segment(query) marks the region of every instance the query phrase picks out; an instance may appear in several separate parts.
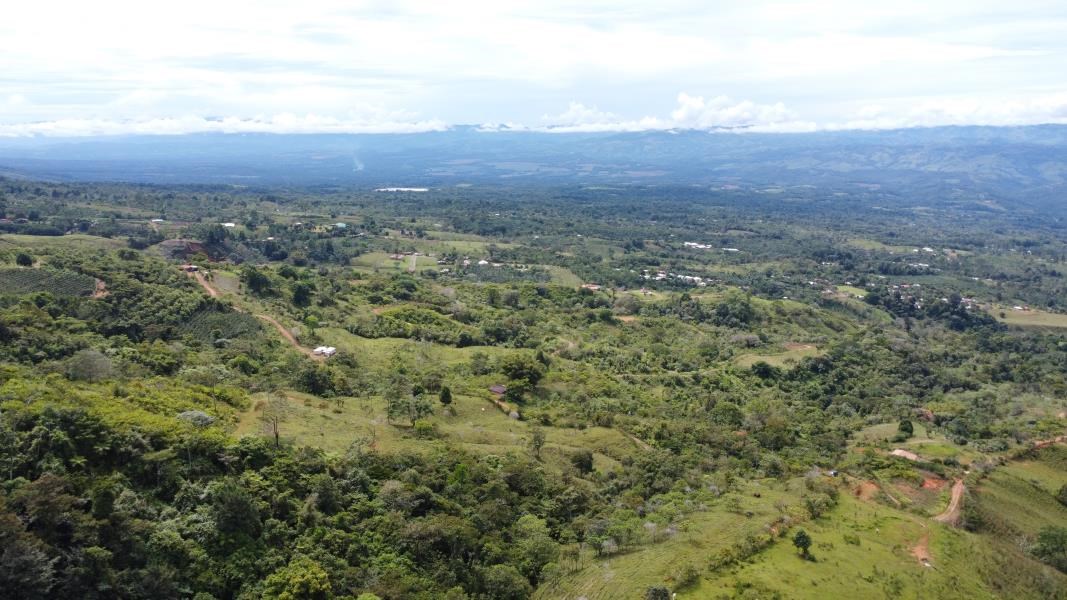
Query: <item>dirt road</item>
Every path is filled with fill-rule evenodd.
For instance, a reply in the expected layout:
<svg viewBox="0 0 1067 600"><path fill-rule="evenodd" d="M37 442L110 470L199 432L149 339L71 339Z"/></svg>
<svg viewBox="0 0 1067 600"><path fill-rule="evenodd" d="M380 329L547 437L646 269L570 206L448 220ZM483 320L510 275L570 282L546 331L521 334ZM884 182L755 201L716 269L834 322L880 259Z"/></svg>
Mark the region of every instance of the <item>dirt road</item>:
<svg viewBox="0 0 1067 600"><path fill-rule="evenodd" d="M1067 442L1067 436L1058 436L1058 437L1046 440L1039 440L1034 442L1034 448L1038 449L1047 447L1058 443L1062 443ZM1063 413L1061 413L1059 418L1063 418Z"/></svg>
<svg viewBox="0 0 1067 600"><path fill-rule="evenodd" d="M912 555L924 566L930 567L932 558L929 549L929 533L924 533L917 544L911 549Z"/></svg>
<svg viewBox="0 0 1067 600"><path fill-rule="evenodd" d="M187 274L192 276L210 297L216 298L220 295L218 291L209 284L203 274L197 270L196 272L187 272Z"/></svg>
<svg viewBox="0 0 1067 600"><path fill-rule="evenodd" d="M950 502L946 510L934 518L936 521L952 525L956 525L960 519L961 507L964 493L966 489L962 479L957 479L952 488Z"/></svg>
<svg viewBox="0 0 1067 600"><path fill-rule="evenodd" d="M274 318L265 314L255 314L256 317L271 324L287 342L299 351L312 359L322 361L326 358L319 355L315 355L313 351L300 345L290 331ZM219 292L211 286L201 272L190 273L210 297L217 298L220 296ZM239 307L233 308L239 312L243 312Z"/></svg>
<svg viewBox="0 0 1067 600"><path fill-rule="evenodd" d="M314 354L311 350L300 345L290 331L274 318L264 314L255 314L256 317L269 323L278 331L281 336L300 352L315 360L326 360L323 356Z"/></svg>

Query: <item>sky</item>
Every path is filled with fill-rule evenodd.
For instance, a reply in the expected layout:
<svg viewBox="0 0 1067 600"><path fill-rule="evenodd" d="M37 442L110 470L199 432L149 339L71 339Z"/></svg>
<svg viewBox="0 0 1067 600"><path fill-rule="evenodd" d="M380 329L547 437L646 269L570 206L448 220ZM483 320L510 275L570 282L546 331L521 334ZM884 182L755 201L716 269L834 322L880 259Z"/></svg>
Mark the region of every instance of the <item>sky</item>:
<svg viewBox="0 0 1067 600"><path fill-rule="evenodd" d="M622 131L683 128L778 132L952 125L1015 125L1067 122L1067 1L937 0L774 2L761 0L459 1L226 0L166 2L135 0L37 0L8 3L0 20L0 136L269 131L278 133L434 131L460 124L476 124L487 130Z"/></svg>

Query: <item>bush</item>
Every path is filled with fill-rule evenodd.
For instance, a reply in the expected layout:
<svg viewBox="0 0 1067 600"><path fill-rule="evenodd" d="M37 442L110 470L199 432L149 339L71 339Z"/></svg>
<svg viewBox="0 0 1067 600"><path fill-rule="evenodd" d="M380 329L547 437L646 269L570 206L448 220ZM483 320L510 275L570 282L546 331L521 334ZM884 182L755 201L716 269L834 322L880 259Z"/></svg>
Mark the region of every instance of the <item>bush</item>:
<svg viewBox="0 0 1067 600"><path fill-rule="evenodd" d="M420 439L431 439L436 437L437 433L435 425L427 420L420 419L415 422L413 429L416 436Z"/></svg>

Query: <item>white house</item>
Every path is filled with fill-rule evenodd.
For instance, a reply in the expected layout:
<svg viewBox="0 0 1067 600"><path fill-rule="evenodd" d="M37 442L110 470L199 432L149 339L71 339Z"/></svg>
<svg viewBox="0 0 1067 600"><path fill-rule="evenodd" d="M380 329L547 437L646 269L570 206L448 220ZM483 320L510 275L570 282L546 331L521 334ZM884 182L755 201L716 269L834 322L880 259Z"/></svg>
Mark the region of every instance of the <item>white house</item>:
<svg viewBox="0 0 1067 600"><path fill-rule="evenodd" d="M333 356L337 351L335 347L325 346L319 346L314 349L313 352L314 355L329 357Z"/></svg>

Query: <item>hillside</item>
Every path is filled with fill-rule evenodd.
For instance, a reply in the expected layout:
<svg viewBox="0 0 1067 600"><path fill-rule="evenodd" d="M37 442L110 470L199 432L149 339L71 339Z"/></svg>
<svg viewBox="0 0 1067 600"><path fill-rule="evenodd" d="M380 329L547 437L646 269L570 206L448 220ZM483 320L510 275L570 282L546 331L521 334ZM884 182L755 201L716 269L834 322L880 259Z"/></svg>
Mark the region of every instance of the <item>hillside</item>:
<svg viewBox="0 0 1067 600"><path fill-rule="evenodd" d="M1066 588L1064 516L1067 342L1064 338L1067 242L1055 220L978 203L908 196L899 189L847 192L814 188L575 187L481 187L379 192L371 188L255 188L4 180L0 250L0 593L19 598L655 598L818 598L827 597L1062 598Z"/></svg>

